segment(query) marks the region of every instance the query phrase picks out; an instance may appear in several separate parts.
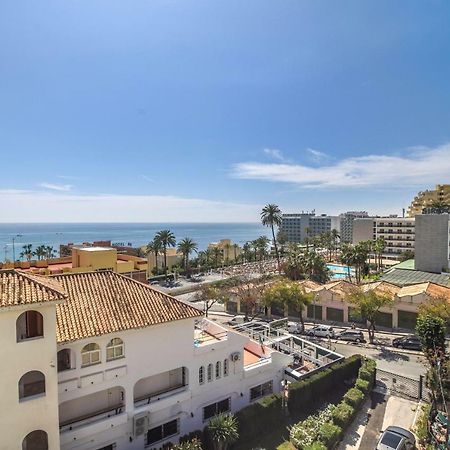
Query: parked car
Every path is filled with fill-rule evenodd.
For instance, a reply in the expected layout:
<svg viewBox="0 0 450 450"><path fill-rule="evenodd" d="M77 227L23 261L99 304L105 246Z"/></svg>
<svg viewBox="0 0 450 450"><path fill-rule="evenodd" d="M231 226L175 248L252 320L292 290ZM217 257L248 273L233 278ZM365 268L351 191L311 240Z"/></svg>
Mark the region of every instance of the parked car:
<svg viewBox="0 0 450 450"><path fill-rule="evenodd" d="M236 325L240 325L245 323L249 321L248 318L245 317L245 315L235 315L231 320L227 322L227 324L232 326Z"/></svg>
<svg viewBox="0 0 450 450"><path fill-rule="evenodd" d="M154 281L149 282L150 285L156 285L160 284L160 282L156 280Z"/></svg>
<svg viewBox="0 0 450 450"><path fill-rule="evenodd" d="M347 330L343 331L337 335L337 339L342 340L355 342L357 343L364 342L364 336L362 332L363 331L351 330Z"/></svg>
<svg viewBox="0 0 450 450"><path fill-rule="evenodd" d="M377 445L376 450L411 450L415 448L415 438L413 434L409 431L400 427L394 426L389 426L383 433L380 438Z"/></svg>
<svg viewBox="0 0 450 450"><path fill-rule="evenodd" d="M332 327L328 325L318 325L307 331L307 335L310 336L333 338L335 337L335 333L333 327Z"/></svg>
<svg viewBox="0 0 450 450"><path fill-rule="evenodd" d="M413 335L411 336L406 336L393 339L392 344L394 347L407 349L418 350L420 351L422 349L420 341L418 337Z"/></svg>
<svg viewBox="0 0 450 450"><path fill-rule="evenodd" d="M288 332L294 334L300 334L302 329L301 324L297 322L288 322L287 327Z"/></svg>

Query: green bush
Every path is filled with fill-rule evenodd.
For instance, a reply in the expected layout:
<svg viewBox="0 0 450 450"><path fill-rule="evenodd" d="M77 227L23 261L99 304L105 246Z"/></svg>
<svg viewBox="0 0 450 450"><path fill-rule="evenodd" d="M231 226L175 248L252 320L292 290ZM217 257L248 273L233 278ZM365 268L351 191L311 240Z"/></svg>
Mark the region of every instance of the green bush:
<svg viewBox="0 0 450 450"><path fill-rule="evenodd" d="M356 409L359 407L362 402L364 398L364 394L358 389L357 388L353 388L348 390L343 399L344 402L352 406Z"/></svg>
<svg viewBox="0 0 450 450"><path fill-rule="evenodd" d="M352 421L355 414L355 410L352 406L344 402L340 402L334 410L332 414L333 422L344 430L350 425Z"/></svg>
<svg viewBox="0 0 450 450"><path fill-rule="evenodd" d="M321 442L313 442L313 443L305 447L304 450L327 450L327 447ZM289 450L289 447L288 449L285 450Z"/></svg>
<svg viewBox="0 0 450 450"><path fill-rule="evenodd" d="M365 379L358 378L354 386L364 394L367 394L369 391L369 386L370 384L368 380L363 380Z"/></svg>
<svg viewBox="0 0 450 450"><path fill-rule="evenodd" d="M334 393L336 384L352 384L356 378L362 362L362 357L359 355L354 355L350 357L316 373L312 374L310 377L291 384L289 388L289 400L288 405L290 413L294 415L308 414L327 401L330 397L330 393Z"/></svg>
<svg viewBox="0 0 450 450"><path fill-rule="evenodd" d="M323 424L319 432L319 440L328 448L333 448L340 439L342 434L342 428L330 422L327 423Z"/></svg>

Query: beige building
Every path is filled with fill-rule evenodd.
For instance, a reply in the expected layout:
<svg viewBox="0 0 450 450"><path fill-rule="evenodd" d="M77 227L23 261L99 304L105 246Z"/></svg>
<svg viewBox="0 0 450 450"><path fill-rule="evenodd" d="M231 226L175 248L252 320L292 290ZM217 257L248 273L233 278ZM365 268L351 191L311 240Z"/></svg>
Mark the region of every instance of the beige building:
<svg viewBox="0 0 450 450"><path fill-rule="evenodd" d="M183 255L178 252L176 248L167 248L166 252L167 266L169 271L171 271L173 266L181 266L183 263ZM158 255L157 262L155 257L155 253L153 252L148 253L147 259L148 263L148 277L152 276L152 270L155 268L156 264L161 271L164 267L164 254L161 250Z"/></svg>
<svg viewBox="0 0 450 450"><path fill-rule="evenodd" d="M234 243L229 239L221 239L220 241L208 244L208 249L213 250L211 249L218 248L223 251L223 257L225 261L234 261L239 257L242 252L242 248L238 244Z"/></svg>
<svg viewBox="0 0 450 450"><path fill-rule="evenodd" d="M422 214L422 210L430 205L434 202L441 202L445 203L450 204L450 184L441 184L436 186L435 190L430 190L420 191L415 197L411 203L408 209L407 213L408 217L413 217L418 214Z"/></svg>

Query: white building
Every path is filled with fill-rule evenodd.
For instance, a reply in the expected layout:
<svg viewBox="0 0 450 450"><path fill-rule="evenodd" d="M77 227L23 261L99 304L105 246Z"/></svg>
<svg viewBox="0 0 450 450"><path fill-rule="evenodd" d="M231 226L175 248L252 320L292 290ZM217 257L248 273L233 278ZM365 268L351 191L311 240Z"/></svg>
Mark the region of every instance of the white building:
<svg viewBox="0 0 450 450"><path fill-rule="evenodd" d="M12 270L0 272L0 355L2 359L0 395L3 413L0 422L0 450L71 450L158 449L166 442L175 442L186 433L203 428L215 413L227 411L235 412L261 396L279 391L285 368L292 358L263 346L240 334L203 319L200 311L150 287L113 272L72 273L48 278Z"/></svg>

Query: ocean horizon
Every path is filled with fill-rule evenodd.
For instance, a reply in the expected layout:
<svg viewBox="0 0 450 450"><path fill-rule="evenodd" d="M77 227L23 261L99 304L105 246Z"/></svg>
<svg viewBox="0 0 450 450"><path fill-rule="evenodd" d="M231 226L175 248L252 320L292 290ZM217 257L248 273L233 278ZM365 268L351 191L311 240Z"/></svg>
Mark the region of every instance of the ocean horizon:
<svg viewBox="0 0 450 450"><path fill-rule="evenodd" d="M0 261L13 258L13 238L16 259L18 259L24 245L32 244L34 248L40 245L52 246L59 252L59 245L70 243L79 244L86 242L105 240L110 240L114 243L121 243L137 247L147 244L159 230L169 229L175 234L177 241L187 237L193 239L198 245L199 251L207 248L208 243L227 238L240 245L263 235L270 237L270 229L257 222L251 223L246 222L204 223L189 222L181 223L162 222L142 223L107 222L103 223L47 223L0 223Z"/></svg>

